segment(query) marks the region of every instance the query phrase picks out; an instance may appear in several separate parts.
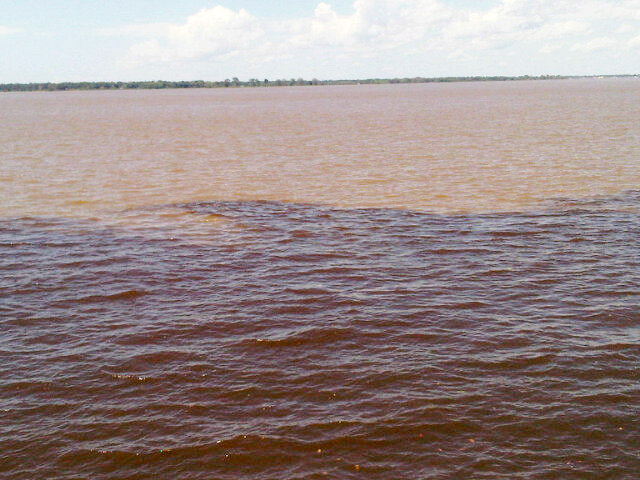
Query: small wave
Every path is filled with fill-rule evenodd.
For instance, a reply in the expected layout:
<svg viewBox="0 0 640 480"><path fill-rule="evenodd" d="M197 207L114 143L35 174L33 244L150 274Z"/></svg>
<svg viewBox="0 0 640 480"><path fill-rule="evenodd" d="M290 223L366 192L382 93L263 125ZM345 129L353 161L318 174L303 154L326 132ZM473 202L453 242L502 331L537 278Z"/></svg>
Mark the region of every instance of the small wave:
<svg viewBox="0 0 640 480"><path fill-rule="evenodd" d="M328 328L314 328L280 338L258 338L248 341L244 341L243 344L256 346L264 348L281 347L296 347L310 345L334 345L338 342L343 342L349 340L353 340L358 334L353 328L349 328L330 327Z"/></svg>
<svg viewBox="0 0 640 480"><path fill-rule="evenodd" d="M149 294L150 292L144 290L130 289L110 294L103 294L89 295L71 299L67 299L57 302L58 304L63 303L72 303L87 304L109 302L133 300Z"/></svg>
<svg viewBox="0 0 640 480"><path fill-rule="evenodd" d="M638 374L638 284L638 217L594 210L589 214L536 212L525 214L443 216L387 209L353 210L259 202L214 203L193 208L193 217L219 213L252 228L214 228L177 217L147 229L112 223L98 231L73 227L74 222L41 227L18 222L0 233L1 242L20 244L19 249L6 248L0 259L6 296L0 299L1 336L0 399L6 409L0 423L0 448L11 463L2 472L20 478L73 478L117 475L123 478L182 477L231 478L506 478L558 476L558 461L577 452L601 470L621 478L635 478L637 458L629 452L638 436L635 421ZM187 240L180 226L188 226L202 241ZM97 268L90 259L115 263ZM545 234L519 237L521 230Z"/></svg>
<svg viewBox="0 0 640 480"><path fill-rule="evenodd" d="M284 292L287 293L291 293L297 295L301 295L305 296L310 295L330 295L335 294L335 291L323 287L317 286L302 286L298 287L285 287Z"/></svg>
<svg viewBox="0 0 640 480"><path fill-rule="evenodd" d="M476 357L465 360L461 362L466 367L491 370L508 371L526 369L532 367L538 367L551 364L553 365L557 358L555 354L539 354L541 355L525 356L527 355L510 356L493 360L482 360Z"/></svg>

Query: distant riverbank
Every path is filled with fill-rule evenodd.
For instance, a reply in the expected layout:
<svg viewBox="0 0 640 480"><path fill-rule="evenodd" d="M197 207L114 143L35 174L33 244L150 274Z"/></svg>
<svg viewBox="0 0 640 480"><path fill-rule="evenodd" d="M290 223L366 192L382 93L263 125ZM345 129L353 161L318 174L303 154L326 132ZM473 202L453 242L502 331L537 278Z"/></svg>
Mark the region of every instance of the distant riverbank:
<svg viewBox="0 0 640 480"><path fill-rule="evenodd" d="M625 75L585 76L568 76L554 75L532 76L479 76L457 77L437 77L429 78L423 77L382 79L324 80L313 79L307 80L300 78L269 80L250 79L246 81L242 81L237 78L227 79L220 81L205 81L201 80L189 81L164 81L102 82L16 83L0 84L0 91L8 92L13 91L54 91L77 90L112 90L135 89L164 89L187 88L229 88L252 87L301 86L326 85L388 84L462 82L495 81L544 80L553 80L583 78L640 77L640 74L629 74Z"/></svg>

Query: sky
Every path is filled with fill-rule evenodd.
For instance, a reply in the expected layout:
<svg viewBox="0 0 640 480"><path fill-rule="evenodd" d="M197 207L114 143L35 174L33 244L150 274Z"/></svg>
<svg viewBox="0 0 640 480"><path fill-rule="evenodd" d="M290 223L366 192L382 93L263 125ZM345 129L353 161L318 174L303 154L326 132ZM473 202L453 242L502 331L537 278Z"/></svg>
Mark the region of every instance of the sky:
<svg viewBox="0 0 640 480"><path fill-rule="evenodd" d="M301 0L289 1L229 0L0 0L0 83L23 82L169 80L277 79L281 78L330 79L496 75L595 75L640 73L640 0Z"/></svg>

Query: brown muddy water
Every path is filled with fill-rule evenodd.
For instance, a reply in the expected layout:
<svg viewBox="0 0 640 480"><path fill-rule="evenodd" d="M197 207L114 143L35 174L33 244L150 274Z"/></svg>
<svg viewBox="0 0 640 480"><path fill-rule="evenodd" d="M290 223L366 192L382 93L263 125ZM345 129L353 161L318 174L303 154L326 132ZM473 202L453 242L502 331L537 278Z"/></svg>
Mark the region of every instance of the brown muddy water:
<svg viewBox="0 0 640 480"><path fill-rule="evenodd" d="M31 93L0 96L0 479L241 479L365 478L476 479L639 478L640 451L640 81L615 79L523 82L213 90Z"/></svg>

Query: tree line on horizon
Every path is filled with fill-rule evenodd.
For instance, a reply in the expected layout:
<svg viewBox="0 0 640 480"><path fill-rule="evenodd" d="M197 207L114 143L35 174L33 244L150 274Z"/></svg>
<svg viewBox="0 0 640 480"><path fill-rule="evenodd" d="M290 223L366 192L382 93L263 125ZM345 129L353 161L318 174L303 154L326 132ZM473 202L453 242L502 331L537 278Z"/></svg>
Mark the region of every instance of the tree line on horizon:
<svg viewBox="0 0 640 480"><path fill-rule="evenodd" d="M246 81L242 81L235 77L221 81L205 81L201 80L189 81L165 81L161 80L149 81L115 82L104 82L14 83L0 84L0 91L6 92L19 91L55 91L78 90L113 90L136 89L170 89L193 88L216 88L261 87L289 86L332 85L386 84L426 83L449 82L496 81L531 80L544 80L578 78L587 78L583 76L571 76L551 75L533 76L525 75L523 76L476 76L454 77L412 77L384 79L380 78L349 80L320 80L316 79L306 80L301 78L295 79L261 80L253 78ZM633 76L637 77L640 75L605 75L600 77L622 77Z"/></svg>

